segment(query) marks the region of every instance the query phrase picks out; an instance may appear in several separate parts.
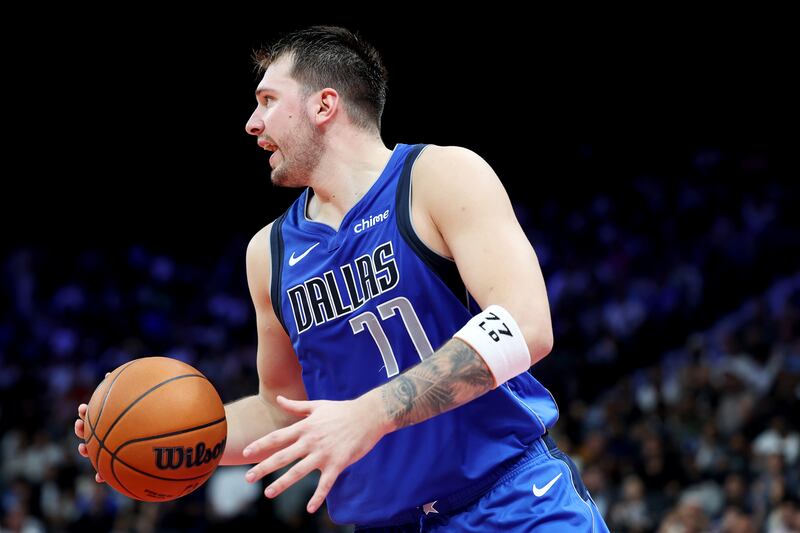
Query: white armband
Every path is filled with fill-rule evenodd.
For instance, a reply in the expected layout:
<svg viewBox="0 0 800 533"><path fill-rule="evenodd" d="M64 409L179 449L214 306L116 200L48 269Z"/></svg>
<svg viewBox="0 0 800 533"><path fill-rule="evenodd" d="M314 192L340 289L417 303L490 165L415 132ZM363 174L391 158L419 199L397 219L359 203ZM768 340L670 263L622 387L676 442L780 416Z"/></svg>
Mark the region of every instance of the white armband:
<svg viewBox="0 0 800 533"><path fill-rule="evenodd" d="M499 305L491 305L473 317L458 331L453 335L469 345L483 358L495 379L495 388L503 383L529 369L531 365L530 351L518 325L510 313Z"/></svg>

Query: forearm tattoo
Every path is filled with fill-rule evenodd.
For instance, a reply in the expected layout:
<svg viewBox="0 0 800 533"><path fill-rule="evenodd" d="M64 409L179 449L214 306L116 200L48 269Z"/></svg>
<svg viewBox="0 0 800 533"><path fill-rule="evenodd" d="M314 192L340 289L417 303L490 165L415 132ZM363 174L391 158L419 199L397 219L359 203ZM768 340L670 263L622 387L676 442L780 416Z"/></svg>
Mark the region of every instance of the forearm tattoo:
<svg viewBox="0 0 800 533"><path fill-rule="evenodd" d="M494 378L480 355L467 345L457 340L451 340L432 356L406 371L382 387L382 396L387 415L397 429L420 422L464 404L492 389L494 382Z"/></svg>

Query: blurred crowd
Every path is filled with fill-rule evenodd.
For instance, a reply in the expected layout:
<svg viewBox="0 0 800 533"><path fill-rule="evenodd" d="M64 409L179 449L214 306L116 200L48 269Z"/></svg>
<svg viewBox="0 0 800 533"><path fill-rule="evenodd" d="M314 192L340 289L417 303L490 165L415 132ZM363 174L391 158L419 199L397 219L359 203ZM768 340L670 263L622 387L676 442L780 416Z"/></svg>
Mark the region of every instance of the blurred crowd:
<svg viewBox="0 0 800 533"><path fill-rule="evenodd" d="M594 498L613 532L800 532L800 242L797 207L798 185L776 175L766 155L701 150L684 166L665 175L647 174L631 178L625 187L605 188L599 180L583 189L534 199L512 194L516 210L538 254L547 283L556 338L554 352L531 371L554 393L561 415L553 433L558 444L575 459ZM324 509L310 517L304 508L316 484L312 476L274 501L264 498L259 487L246 484L239 467L221 467L204 486L182 499L160 505L135 502L94 481L91 465L77 454L73 425L79 403L86 402L106 372L133 358L156 354L178 358L198 367L215 385L226 403L257 391L254 317L245 277L244 256L248 235L234 235L203 253L171 253L167 247L117 243L102 247L67 242L9 249L0 258L0 531L245 531L254 530L342 532L352 528L331 524Z"/></svg>

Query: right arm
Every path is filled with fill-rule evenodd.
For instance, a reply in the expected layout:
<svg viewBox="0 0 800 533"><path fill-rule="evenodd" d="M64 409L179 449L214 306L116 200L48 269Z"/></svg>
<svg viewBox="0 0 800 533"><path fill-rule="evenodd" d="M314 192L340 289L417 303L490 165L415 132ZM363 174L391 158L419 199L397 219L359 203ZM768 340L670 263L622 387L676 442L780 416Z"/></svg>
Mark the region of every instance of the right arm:
<svg viewBox="0 0 800 533"><path fill-rule="evenodd" d="M262 460L256 455L245 460L242 456L242 450L249 443L275 430L289 425L297 420L278 406L276 399L278 395L293 399L306 400L307 396L302 380L301 367L285 331L277 318L271 305L270 290L271 265L270 240L271 224L258 232L251 240L247 248L246 263L248 283L256 314L258 346L257 351L257 367L259 378L259 393L225 405L228 430L226 448L219 464L224 465L248 464ZM78 409L79 418L75 422L75 433L78 438L83 439L86 404L81 404ZM77 449L82 456L88 457L86 445L81 441ZM103 478L96 474L96 480L101 483Z"/></svg>
<svg viewBox="0 0 800 533"><path fill-rule="evenodd" d="M260 457L242 457L242 449L253 441L277 429L288 426L298 420L279 407L275 398L279 395L292 399L306 400L307 396L302 380L300 364L294 352L289 338L276 316L271 303L270 286L271 269L270 236L271 224L258 232L251 240L247 248L246 261L248 283L255 310L258 336L257 365L259 380L259 393L225 405L228 428L226 447L220 465L250 464L260 461Z"/></svg>

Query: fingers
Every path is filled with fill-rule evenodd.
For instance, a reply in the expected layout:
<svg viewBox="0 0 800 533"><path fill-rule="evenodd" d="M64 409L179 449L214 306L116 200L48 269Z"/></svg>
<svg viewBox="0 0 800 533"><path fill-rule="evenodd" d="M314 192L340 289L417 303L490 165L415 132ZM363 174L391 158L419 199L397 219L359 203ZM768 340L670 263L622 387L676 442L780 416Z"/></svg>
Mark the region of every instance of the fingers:
<svg viewBox="0 0 800 533"><path fill-rule="evenodd" d="M75 422L74 426L74 430L77 437L84 439L85 423L86 414L88 410L88 405L85 403L81 403L78 407L78 418ZM78 446L78 451L81 456L88 458L88 448L85 443L81 442ZM99 473L95 473L95 481L98 483L104 483L105 481ZM105 374L106 379L110 375L110 371Z"/></svg>
<svg viewBox="0 0 800 533"><path fill-rule="evenodd" d="M298 442L292 445L275 453L249 470L245 476L245 480L252 483L306 455L306 448Z"/></svg>
<svg viewBox="0 0 800 533"><path fill-rule="evenodd" d="M79 454L85 458L89 458L88 449L85 443L80 443L78 446L78 450ZM99 473L95 473L95 481L98 483L104 483L105 481L103 477Z"/></svg>
<svg viewBox="0 0 800 533"><path fill-rule="evenodd" d="M88 447L83 443L78 444L78 451L81 456L88 458ZM98 483L105 483L104 479L99 473L95 473L95 481Z"/></svg>
<svg viewBox="0 0 800 533"><path fill-rule="evenodd" d="M80 404L78 408L78 413L80 418L76 419L74 425L74 431L77 437L84 440L85 424L84 419L88 406L85 404ZM78 451L80 455L84 457L88 457L88 449L85 443L81 442L78 446Z"/></svg>
<svg viewBox="0 0 800 533"><path fill-rule="evenodd" d="M309 456L298 462L290 469L267 487L264 492L265 496L272 498L276 497L291 486L316 469L315 461Z"/></svg>
<svg viewBox="0 0 800 533"><path fill-rule="evenodd" d="M277 395L276 400L279 406L286 411L292 414L303 417L308 416L313 411L314 403L313 401L309 401L291 400L279 395Z"/></svg>
<svg viewBox="0 0 800 533"><path fill-rule="evenodd" d="M76 419L74 426L74 431L77 437L81 439L84 439L85 424L83 419L85 416L88 408L87 404L80 404L78 408L78 414L80 418ZM81 442L78 446L78 451L81 456L88 458L88 449L85 443Z"/></svg>
<svg viewBox="0 0 800 533"><path fill-rule="evenodd" d="M255 462L262 460L270 455L296 441L299 435L297 427L293 426L274 431L267 435L253 442L246 446L242 453L243 457Z"/></svg>
<svg viewBox="0 0 800 533"><path fill-rule="evenodd" d="M314 494L307 505L307 511L310 513L314 513L320 508L338 476L338 473L334 473L331 471L322 471L320 481Z"/></svg>

